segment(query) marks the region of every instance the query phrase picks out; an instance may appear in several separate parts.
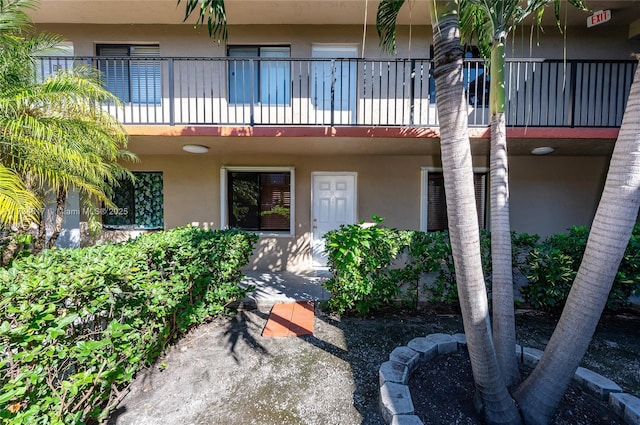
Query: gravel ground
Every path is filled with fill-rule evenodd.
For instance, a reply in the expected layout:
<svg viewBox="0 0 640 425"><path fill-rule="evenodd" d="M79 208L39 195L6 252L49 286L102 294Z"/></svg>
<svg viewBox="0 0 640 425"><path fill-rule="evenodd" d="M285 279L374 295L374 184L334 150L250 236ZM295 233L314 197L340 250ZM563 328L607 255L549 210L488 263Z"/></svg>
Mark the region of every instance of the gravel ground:
<svg viewBox="0 0 640 425"><path fill-rule="evenodd" d="M421 367L411 376L409 386L416 413L423 421L424 425L482 425L475 410L473 401L474 393L473 381L471 377L471 365L467 351L460 351L450 355L439 356ZM581 390L576 386L571 386L564 396L552 421L551 425L624 425L621 420L607 408L606 404Z"/></svg>
<svg viewBox="0 0 640 425"><path fill-rule="evenodd" d="M346 318L340 319L316 311L315 335L296 338L262 338L260 334L269 312L254 310L240 312L232 318L221 318L192 330L167 351L154 366L140 373L107 423L115 425L170 425L241 424L278 425L310 424L327 425L384 424L378 410L378 367L395 347L403 345L415 337L437 332L454 333L463 331L458 314L439 314L428 312L407 314L391 313L367 319ZM640 354L640 318L632 317L627 319L606 321L604 332L594 340L595 354L587 356L587 361L600 366L604 370L619 369L623 360L624 382L616 381L626 390L638 394L640 386L638 361ZM526 346L541 347L548 339L554 320L545 316L526 312L518 315L519 338Z"/></svg>

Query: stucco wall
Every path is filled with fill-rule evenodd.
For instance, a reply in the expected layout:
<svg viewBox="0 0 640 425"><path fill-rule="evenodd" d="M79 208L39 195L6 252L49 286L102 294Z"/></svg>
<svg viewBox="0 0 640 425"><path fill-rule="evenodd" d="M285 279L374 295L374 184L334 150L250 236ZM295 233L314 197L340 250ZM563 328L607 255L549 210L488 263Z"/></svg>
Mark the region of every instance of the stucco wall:
<svg viewBox="0 0 640 425"><path fill-rule="evenodd" d="M541 157L510 157L510 195L511 199L510 210L512 229L519 232L537 233L543 235L564 231L574 225L590 225L603 187L609 162L608 158L598 157L561 157L547 156Z"/></svg>
<svg viewBox="0 0 640 425"><path fill-rule="evenodd" d="M74 44L75 55L95 55L95 43L159 43L161 56L196 57L226 56L226 47L209 40L206 30L196 32L191 25L89 25L77 24L69 25L39 25L39 29L61 34ZM567 28L566 40L556 27L546 27L543 34L531 33L530 27L522 27L515 31L508 46L506 54L510 57L521 57L566 59L629 59L632 52L640 51L640 40L628 40L628 28L603 25L588 29L581 26ZM233 26L229 28L228 44L282 44L291 45L291 57L310 58L312 43L341 44L358 46L358 52L362 53L363 28L357 25L273 25ZM411 31L411 42L409 42L409 26L401 26L398 30L397 43L398 57L428 58L432 38L430 26L412 26ZM378 47L378 37L374 26L368 26L365 42L365 57L387 57Z"/></svg>
<svg viewBox="0 0 640 425"><path fill-rule="evenodd" d="M220 228L220 170L222 166L295 166L295 236L261 238L250 267L254 269L278 269L301 270L310 268L311 173L315 171L345 171L357 173L357 194L358 220L370 221L372 213L385 218L385 225L403 229L419 229L420 223L421 167L439 167L438 159L430 156L344 155L335 157L319 155L275 156L219 156L208 155L144 156L130 168L142 171L162 171L164 175L165 226L169 228L189 224L210 228ZM513 231L546 234L562 231L573 225L588 225L592 219L608 162L604 157L543 157L523 156L511 158L511 214ZM487 165L486 158L476 157L473 164L482 168Z"/></svg>

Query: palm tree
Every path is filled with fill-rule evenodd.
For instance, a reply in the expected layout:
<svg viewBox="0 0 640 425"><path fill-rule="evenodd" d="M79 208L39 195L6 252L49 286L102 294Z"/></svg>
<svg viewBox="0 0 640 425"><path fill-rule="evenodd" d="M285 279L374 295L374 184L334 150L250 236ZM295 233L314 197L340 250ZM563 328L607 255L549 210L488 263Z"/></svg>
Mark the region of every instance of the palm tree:
<svg viewBox="0 0 640 425"><path fill-rule="evenodd" d="M487 295L481 264L479 227L477 217L473 179L473 170L468 132L468 122L463 80L463 48L460 42L458 23L458 1L435 1L431 8L431 20L433 29L434 61L433 75L435 79L437 95L436 103L440 126L441 155L446 194L448 222L459 297L475 383L486 421L492 424L520 424L520 417L515 404L508 392L499 368L492 341ZM377 20L381 43L387 50L394 49L396 19L404 0L382 0L378 9Z"/></svg>
<svg viewBox="0 0 640 425"><path fill-rule="evenodd" d="M516 385L520 379L517 361L515 354L515 326L512 269L512 257L509 209L508 163L505 110L505 44L509 35L515 27L530 16L536 15L536 25L541 25L541 19L546 7L553 2L558 26L559 24L560 0L527 0L525 5L521 0L461 0L461 31L466 42L476 42L482 55L489 63L490 89L489 109L491 133L490 152L490 180L492 279L493 335L496 352L502 372L508 386ZM587 9L581 0L569 0L570 4L581 10Z"/></svg>
<svg viewBox="0 0 640 425"><path fill-rule="evenodd" d="M67 192L71 189L79 190L85 200L88 213L96 202L104 202L111 206L110 196L112 188L119 179L132 175L116 161L136 158L125 150L127 140L125 132L117 120L99 108L99 102L115 100L114 96L102 87L97 71L88 67L79 67L54 74L41 82L37 81L35 55L47 51L59 44L60 38L51 34L25 35L26 25L29 21L22 9L35 6L32 0L0 0L0 162L6 171L5 175L13 178L13 185L2 184L3 193L13 188L27 190L39 198L40 205L54 197L56 205L55 229L48 245L52 246L60 231ZM5 224L17 225L19 232L27 231L28 225L21 214L25 205L14 201L12 213L7 215ZM38 213L39 227L36 249L44 247L44 218L41 208ZM11 258L16 247L14 243L3 255L5 262ZM18 176L23 183L16 185ZM32 202L29 207L38 206ZM14 194L10 199L18 199Z"/></svg>
<svg viewBox="0 0 640 425"><path fill-rule="evenodd" d="M585 354L599 320L637 217L640 204L640 65L636 70L620 130L615 146L603 192L592 226L583 259L559 321L539 363L531 374L514 393L527 424L545 424L549 422L580 361Z"/></svg>

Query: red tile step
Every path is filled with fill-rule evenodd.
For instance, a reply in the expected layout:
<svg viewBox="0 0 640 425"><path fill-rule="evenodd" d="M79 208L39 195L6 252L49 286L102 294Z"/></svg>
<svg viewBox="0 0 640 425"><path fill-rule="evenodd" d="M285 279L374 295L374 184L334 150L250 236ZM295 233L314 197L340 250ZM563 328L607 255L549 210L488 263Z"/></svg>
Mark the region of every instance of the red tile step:
<svg viewBox="0 0 640 425"><path fill-rule="evenodd" d="M314 326L314 306L313 302L296 302L294 303L280 303L274 305L262 333L262 337L280 337L293 336L312 335Z"/></svg>

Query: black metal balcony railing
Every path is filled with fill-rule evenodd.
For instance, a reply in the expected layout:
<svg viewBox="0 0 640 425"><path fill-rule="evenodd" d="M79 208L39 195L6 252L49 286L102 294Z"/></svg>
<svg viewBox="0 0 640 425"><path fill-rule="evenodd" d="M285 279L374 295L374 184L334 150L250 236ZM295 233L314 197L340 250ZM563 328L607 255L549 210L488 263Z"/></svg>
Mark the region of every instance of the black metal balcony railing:
<svg viewBox="0 0 640 425"><path fill-rule="evenodd" d="M41 77L79 63L90 64L102 71L104 83L122 102L102 105L105 109L127 124L212 125L293 125L438 126L435 104L435 85L430 73L432 65L429 59L371 60L361 59L191 58L44 57L39 59L39 71ZM508 126L595 127L616 127L620 126L635 67L635 61L574 61L523 59L509 59L506 71L507 122ZM482 60L467 60L464 75L468 103L469 125L474 126L488 126L489 83Z"/></svg>

